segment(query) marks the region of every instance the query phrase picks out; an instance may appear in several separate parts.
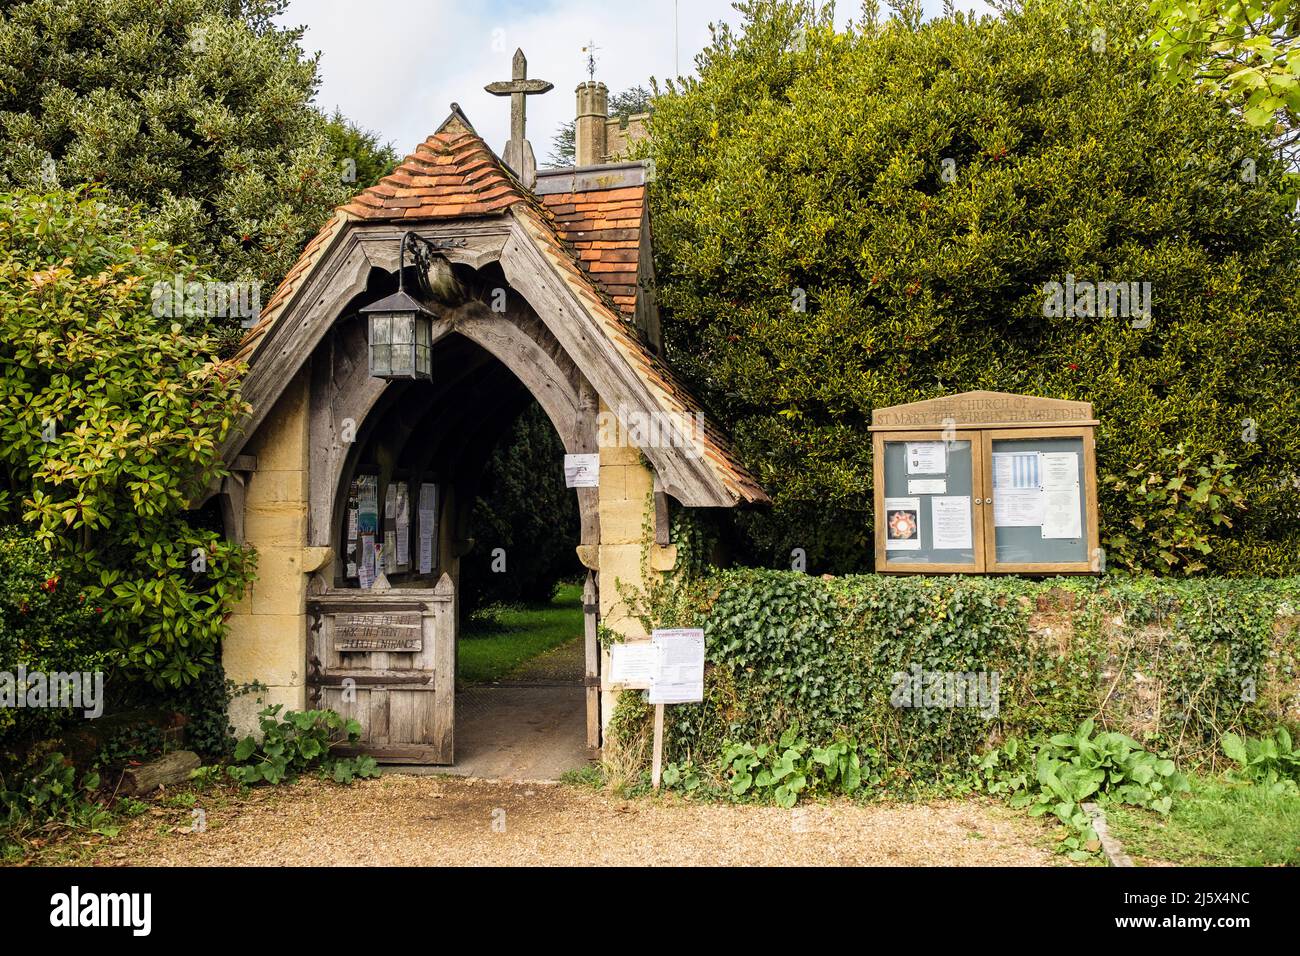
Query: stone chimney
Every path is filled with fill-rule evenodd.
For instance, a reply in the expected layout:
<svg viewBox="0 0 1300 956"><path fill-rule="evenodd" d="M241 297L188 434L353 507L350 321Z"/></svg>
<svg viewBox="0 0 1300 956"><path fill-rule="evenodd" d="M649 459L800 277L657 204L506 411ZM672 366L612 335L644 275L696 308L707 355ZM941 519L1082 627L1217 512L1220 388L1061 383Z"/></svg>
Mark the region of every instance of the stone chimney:
<svg viewBox="0 0 1300 956"><path fill-rule="evenodd" d="M579 84L576 91L577 103L575 126L575 165L579 167L599 165L605 163L607 155L608 90L603 82L589 81Z"/></svg>

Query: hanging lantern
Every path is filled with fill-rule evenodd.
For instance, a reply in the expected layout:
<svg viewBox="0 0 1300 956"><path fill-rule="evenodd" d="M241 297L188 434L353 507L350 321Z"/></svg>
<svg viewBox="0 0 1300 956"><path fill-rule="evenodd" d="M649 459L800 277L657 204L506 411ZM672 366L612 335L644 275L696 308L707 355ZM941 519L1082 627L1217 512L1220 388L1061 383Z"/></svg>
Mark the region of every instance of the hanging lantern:
<svg viewBox="0 0 1300 956"><path fill-rule="evenodd" d="M438 315L404 289L406 248L408 240L426 241L412 233L407 233L402 240L399 257L399 291L359 310L368 317L369 366L370 376L388 379L412 379L431 380L432 325ZM422 258L416 255L417 264L422 264Z"/></svg>

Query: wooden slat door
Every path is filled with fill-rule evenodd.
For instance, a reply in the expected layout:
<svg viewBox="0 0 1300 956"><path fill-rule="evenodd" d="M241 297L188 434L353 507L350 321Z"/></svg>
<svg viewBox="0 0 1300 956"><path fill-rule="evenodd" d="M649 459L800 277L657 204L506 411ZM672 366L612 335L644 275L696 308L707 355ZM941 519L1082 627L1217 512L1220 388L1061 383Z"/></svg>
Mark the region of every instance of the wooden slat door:
<svg viewBox="0 0 1300 956"><path fill-rule="evenodd" d="M386 763L445 764L453 763L455 618L455 596L451 576L444 574L434 589L399 588L386 591L335 589L309 600L308 680L312 707L332 709L361 723L363 735L358 746L337 748L340 753L367 753Z"/></svg>

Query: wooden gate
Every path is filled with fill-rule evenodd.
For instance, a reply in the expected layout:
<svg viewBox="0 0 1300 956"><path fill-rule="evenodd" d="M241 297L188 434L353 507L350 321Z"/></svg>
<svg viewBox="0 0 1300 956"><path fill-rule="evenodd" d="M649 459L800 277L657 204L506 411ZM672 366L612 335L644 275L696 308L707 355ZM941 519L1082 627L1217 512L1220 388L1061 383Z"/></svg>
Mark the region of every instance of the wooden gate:
<svg viewBox="0 0 1300 956"><path fill-rule="evenodd" d="M452 764L453 756L455 660L455 595L451 576L444 574L434 589L400 588L385 590L332 589L308 599L308 683L313 708L329 708L361 722L362 738L358 746L337 748L340 753L367 753L387 763Z"/></svg>

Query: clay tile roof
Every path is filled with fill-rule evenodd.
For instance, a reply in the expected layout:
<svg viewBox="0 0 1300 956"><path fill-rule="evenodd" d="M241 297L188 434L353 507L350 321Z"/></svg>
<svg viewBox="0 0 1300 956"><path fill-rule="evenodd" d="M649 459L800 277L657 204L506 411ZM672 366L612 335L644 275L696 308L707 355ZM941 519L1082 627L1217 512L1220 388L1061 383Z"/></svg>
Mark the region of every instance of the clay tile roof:
<svg viewBox="0 0 1300 956"><path fill-rule="evenodd" d="M588 273L611 297L618 310L629 316L635 313L639 257L646 193L644 184L622 188L571 193L551 193L541 197L543 204L553 217L556 232L574 251L579 262Z"/></svg>
<svg viewBox="0 0 1300 956"><path fill-rule="evenodd" d="M637 269L646 202L645 185L538 196L521 184L482 140L456 107L446 122L389 175L342 206L305 249L263 309L230 362L252 361L268 330L350 222L461 218L515 213L569 287L665 410L703 423L701 452L736 502L767 502L767 495L740 462L723 433L700 412L701 407L661 359L652 352L625 317L635 312Z"/></svg>
<svg viewBox="0 0 1300 956"><path fill-rule="evenodd" d="M507 170L457 111L390 174L378 183L359 194L341 208L349 214L363 220L433 219L491 215L502 212L516 203L527 200L527 192Z"/></svg>

